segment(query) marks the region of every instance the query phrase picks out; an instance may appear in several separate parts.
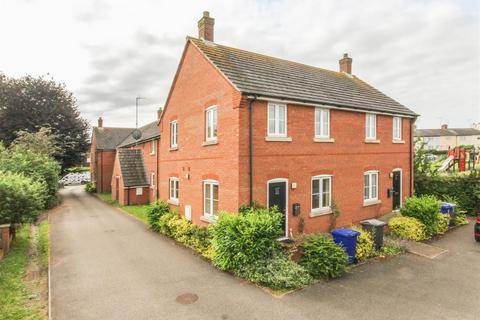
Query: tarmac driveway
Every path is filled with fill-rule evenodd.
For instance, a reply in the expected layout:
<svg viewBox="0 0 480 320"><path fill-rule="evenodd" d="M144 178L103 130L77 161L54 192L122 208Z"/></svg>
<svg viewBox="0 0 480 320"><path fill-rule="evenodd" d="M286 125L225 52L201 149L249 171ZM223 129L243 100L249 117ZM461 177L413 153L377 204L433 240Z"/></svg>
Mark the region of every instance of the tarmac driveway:
<svg viewBox="0 0 480 320"><path fill-rule="evenodd" d="M450 251L432 260L409 254L356 267L352 272L342 279L319 283L281 298L276 298L258 288L215 268L191 251L158 234L151 232L144 224L85 193L82 187L68 187L61 191L64 199L60 208L51 214L51 288L52 319L268 319L350 319L480 319L480 244L474 243L471 225L454 230L434 244ZM177 296L186 293L198 294L198 301L188 305L176 303Z"/></svg>

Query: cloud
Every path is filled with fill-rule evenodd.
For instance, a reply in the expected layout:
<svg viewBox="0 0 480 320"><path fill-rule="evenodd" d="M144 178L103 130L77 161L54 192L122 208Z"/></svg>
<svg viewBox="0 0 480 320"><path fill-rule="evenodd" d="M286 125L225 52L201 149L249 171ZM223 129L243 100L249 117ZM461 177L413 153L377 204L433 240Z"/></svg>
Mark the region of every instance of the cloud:
<svg viewBox="0 0 480 320"><path fill-rule="evenodd" d="M197 22L203 10L209 10L215 19L215 40L219 43L334 70L338 70L338 60L345 51L353 57L353 70L356 75L423 116L418 121L419 127L438 127L443 121L453 126L467 126L474 121L480 122L480 30L478 2L473 0L369 1L340 0L324 1L309 0L295 1L281 0L183 1L119 0L49 1L33 0L29 2L6 0L9 4L0 10L0 36L9 46L0 51L0 69L12 75L18 75L50 72L58 81L66 82L78 98L80 109L93 124L100 114L105 117L105 125L130 127L133 123L135 96L142 95L149 99L141 101L140 122L145 123L154 120L156 109L164 103L184 46L186 35L197 36Z"/></svg>

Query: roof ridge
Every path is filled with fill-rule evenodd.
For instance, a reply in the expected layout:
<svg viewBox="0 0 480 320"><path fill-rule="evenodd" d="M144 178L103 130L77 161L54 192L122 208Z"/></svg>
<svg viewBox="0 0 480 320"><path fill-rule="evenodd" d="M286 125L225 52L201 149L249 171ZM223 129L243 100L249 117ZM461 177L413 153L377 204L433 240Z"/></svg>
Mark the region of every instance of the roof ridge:
<svg viewBox="0 0 480 320"><path fill-rule="evenodd" d="M214 42L209 42L217 46L219 46L224 47L229 49L247 53L266 58L278 60L289 63L316 69L327 72L342 76L348 76L343 72L341 72L328 69L295 61L277 57L261 53L259 53L238 48L216 43ZM203 42L206 46L205 40L196 38L195 37L187 36L187 39L195 41Z"/></svg>

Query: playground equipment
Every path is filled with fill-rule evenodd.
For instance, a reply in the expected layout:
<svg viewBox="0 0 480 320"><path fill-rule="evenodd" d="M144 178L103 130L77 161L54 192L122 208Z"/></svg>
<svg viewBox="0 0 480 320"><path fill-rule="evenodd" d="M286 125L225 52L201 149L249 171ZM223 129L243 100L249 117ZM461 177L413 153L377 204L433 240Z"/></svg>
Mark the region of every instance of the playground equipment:
<svg viewBox="0 0 480 320"><path fill-rule="evenodd" d="M466 169L466 164L468 164L468 170L475 170L476 164L478 161L478 154L475 150L466 152L465 148L461 147L457 147L453 148L453 149L449 147L448 151L447 158L438 169L438 172L443 172L451 170L455 171L456 165L457 163L459 172L464 172Z"/></svg>

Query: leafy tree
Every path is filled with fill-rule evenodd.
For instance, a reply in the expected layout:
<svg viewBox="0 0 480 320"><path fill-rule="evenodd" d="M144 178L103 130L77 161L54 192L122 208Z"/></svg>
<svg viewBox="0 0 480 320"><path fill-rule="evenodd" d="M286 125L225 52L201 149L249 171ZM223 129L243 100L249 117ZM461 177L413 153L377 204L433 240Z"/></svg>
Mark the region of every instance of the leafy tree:
<svg viewBox="0 0 480 320"><path fill-rule="evenodd" d="M10 78L0 73L0 139L8 148L18 137L18 133L22 131L33 133L44 127L49 127L54 135L59 152L55 154L55 158L62 164L63 168L69 167L82 161L84 152L88 149L88 124L80 115L73 94L66 89L65 85L43 77L26 76L18 79Z"/></svg>
<svg viewBox="0 0 480 320"><path fill-rule="evenodd" d="M432 166L433 161L432 160L432 153L425 148L425 142L420 140L416 140L414 145L416 145L414 155L414 169L416 175L432 175L436 174L436 170Z"/></svg>
<svg viewBox="0 0 480 320"><path fill-rule="evenodd" d="M31 152L48 156L55 156L60 151L56 144L57 144L56 140L58 139L57 135L53 134L51 129L46 127L42 127L37 132L33 133L26 131L22 130L17 133L17 138L13 142L11 147L23 150L31 151Z"/></svg>
<svg viewBox="0 0 480 320"><path fill-rule="evenodd" d="M0 171L0 224L9 223L15 224L35 221L39 213L44 207L47 196L44 183L33 180L22 174L9 172L4 172Z"/></svg>

